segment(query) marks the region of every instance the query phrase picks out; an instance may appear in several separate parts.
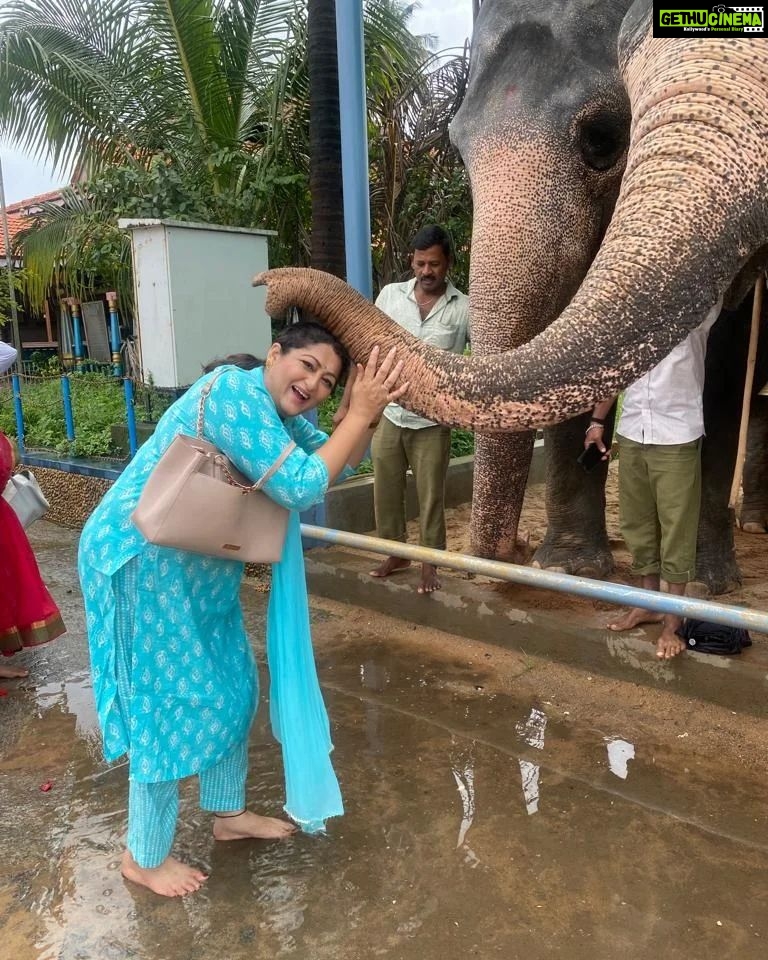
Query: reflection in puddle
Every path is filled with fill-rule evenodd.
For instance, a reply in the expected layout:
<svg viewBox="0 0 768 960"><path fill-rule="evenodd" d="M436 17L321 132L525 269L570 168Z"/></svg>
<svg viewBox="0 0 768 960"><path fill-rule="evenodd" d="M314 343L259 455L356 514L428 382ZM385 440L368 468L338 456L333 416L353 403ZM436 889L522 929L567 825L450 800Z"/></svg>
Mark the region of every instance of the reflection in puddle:
<svg viewBox="0 0 768 960"><path fill-rule="evenodd" d="M63 706L66 713L74 716L76 721L75 727L78 734L86 738L97 733L98 727L94 701L89 673L75 675L69 682L55 682L41 685L33 692L41 713L57 706Z"/></svg>
<svg viewBox="0 0 768 960"><path fill-rule="evenodd" d="M540 765L523 760L519 760L523 791L527 814L532 815L538 812L539 796L539 785Z"/></svg>
<svg viewBox="0 0 768 960"><path fill-rule="evenodd" d="M618 636L607 630L606 643L610 655L633 669L640 670L655 679L670 683L674 681L676 676L675 669L672 660L661 661L656 658L651 659L640 653L637 647L637 642L635 638Z"/></svg>
<svg viewBox="0 0 768 960"><path fill-rule="evenodd" d="M474 772L472 767L468 765L461 770L455 768L452 770L463 805L463 814L457 841L457 848L461 847L465 840L467 833L473 822L475 805L474 788Z"/></svg>
<svg viewBox="0 0 768 960"><path fill-rule="evenodd" d="M260 925L262 929L268 930L275 936L278 946L278 956L295 953L299 945L296 936L304 924L307 901L306 882L284 875L269 878L263 889L257 896L257 902L266 907L265 916Z"/></svg>
<svg viewBox="0 0 768 960"><path fill-rule="evenodd" d="M467 760L460 760L452 765L452 772L462 803L462 818L457 839L456 848L466 850L465 862L474 868L480 863L479 859L466 842L467 834L474 821L475 806L474 763L471 758Z"/></svg>
<svg viewBox="0 0 768 960"><path fill-rule="evenodd" d="M547 723L547 717L544 712L536 708L532 708L527 721L517 723L515 728L518 735L530 746L539 750L543 750ZM532 815L538 812L540 765L523 759L519 761L523 793L528 815Z"/></svg>
<svg viewBox="0 0 768 960"><path fill-rule="evenodd" d="M391 679L389 669L374 660L369 660L360 664L360 682L363 687L378 692L383 692L389 684ZM381 714L377 705L373 703L365 703L366 721L366 730L369 746L373 754L381 754L383 750L383 742L381 736Z"/></svg>
<svg viewBox="0 0 768 960"><path fill-rule="evenodd" d="M635 758L635 749L634 744L619 738L606 737L605 740L608 752L609 766L612 773L619 778L626 780L628 775L628 761Z"/></svg>
<svg viewBox="0 0 768 960"><path fill-rule="evenodd" d="M381 692L390 684L391 678L389 670L381 664L373 660L370 660L360 665L360 678L362 686L366 688Z"/></svg>
<svg viewBox="0 0 768 960"><path fill-rule="evenodd" d="M547 723L547 718L544 712L536 708L532 708L528 719L525 723L519 722L516 726L516 732L527 744L537 749L543 750L544 744L545 731Z"/></svg>

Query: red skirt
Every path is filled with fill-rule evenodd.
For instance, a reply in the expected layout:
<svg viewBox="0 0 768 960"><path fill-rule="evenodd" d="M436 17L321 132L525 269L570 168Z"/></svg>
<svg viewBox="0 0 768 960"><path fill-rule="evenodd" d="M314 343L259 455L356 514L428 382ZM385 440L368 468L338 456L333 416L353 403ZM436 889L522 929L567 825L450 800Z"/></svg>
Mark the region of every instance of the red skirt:
<svg viewBox="0 0 768 960"><path fill-rule="evenodd" d="M29 541L16 515L7 502L0 496L0 654L9 655L22 649L51 641L66 631L57 606L43 582ZM0 489L4 487L10 473L12 450L8 439L0 432Z"/></svg>

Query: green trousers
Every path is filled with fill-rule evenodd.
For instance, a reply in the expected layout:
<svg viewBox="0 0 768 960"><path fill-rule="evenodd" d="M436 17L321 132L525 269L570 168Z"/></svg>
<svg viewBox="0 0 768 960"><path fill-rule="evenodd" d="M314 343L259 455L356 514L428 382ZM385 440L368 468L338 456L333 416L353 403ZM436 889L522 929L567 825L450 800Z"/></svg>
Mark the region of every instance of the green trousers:
<svg viewBox="0 0 768 960"><path fill-rule="evenodd" d="M669 583L686 583L694 579L701 490L700 440L675 445L641 444L619 436L619 508L621 533L633 558L633 573L640 575L658 574Z"/></svg>
<svg viewBox="0 0 768 960"><path fill-rule="evenodd" d="M446 549L446 532L444 508L445 484L450 455L451 429L438 425L420 429L400 428L383 416L374 435L371 446L374 474L374 503L377 533L380 538L406 542L406 474L409 467L413 473L419 506L420 540L422 546L438 549Z"/></svg>

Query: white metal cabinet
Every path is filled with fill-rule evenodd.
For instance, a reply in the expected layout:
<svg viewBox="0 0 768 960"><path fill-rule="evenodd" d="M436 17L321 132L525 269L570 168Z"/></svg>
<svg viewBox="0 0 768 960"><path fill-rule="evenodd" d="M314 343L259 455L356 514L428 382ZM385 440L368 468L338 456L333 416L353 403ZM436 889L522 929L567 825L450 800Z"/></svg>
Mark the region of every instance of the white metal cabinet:
<svg viewBox="0 0 768 960"><path fill-rule="evenodd" d="M248 352L263 358L271 342L270 320L264 309L266 289L251 287L252 276L268 267L267 240L274 232L168 220L142 219L121 219L118 226L131 232L139 347L144 380L161 387L181 387L194 382L200 375L202 366L213 358L236 352Z"/></svg>

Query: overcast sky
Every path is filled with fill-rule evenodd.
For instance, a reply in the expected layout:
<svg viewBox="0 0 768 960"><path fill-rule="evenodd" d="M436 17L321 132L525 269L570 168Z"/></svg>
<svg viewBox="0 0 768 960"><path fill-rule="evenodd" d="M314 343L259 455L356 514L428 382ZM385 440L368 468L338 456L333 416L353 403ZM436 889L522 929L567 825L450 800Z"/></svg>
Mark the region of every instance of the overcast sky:
<svg viewBox="0 0 768 960"><path fill-rule="evenodd" d="M438 49L463 45L465 39L471 34L472 18L472 0L421 0L420 9L412 15L411 28L415 34L432 34L438 36ZM0 149L6 200L8 204L51 190L65 182L67 177L56 176L48 163L35 161L4 144Z"/></svg>

